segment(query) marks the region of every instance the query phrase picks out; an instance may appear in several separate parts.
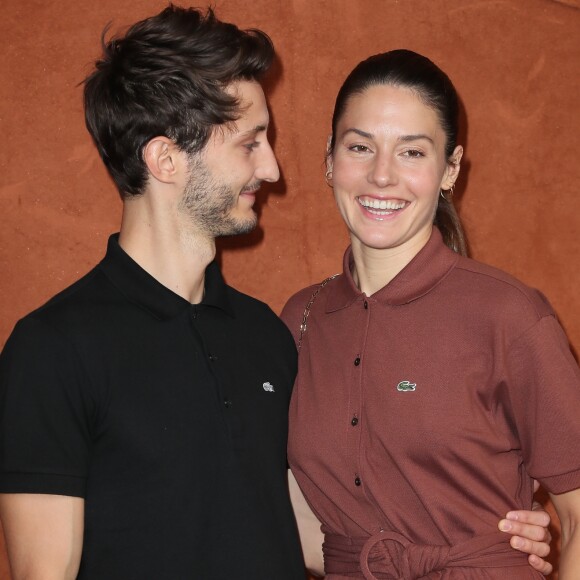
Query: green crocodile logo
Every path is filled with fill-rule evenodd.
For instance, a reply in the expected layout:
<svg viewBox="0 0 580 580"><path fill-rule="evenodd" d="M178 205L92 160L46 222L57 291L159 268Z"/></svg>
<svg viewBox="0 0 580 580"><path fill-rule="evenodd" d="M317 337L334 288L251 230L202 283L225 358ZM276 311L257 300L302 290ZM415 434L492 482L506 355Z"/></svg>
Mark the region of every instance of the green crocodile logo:
<svg viewBox="0 0 580 580"><path fill-rule="evenodd" d="M401 381L397 386L397 390L401 392L410 391L415 391L416 389L416 384L406 380L405 381Z"/></svg>

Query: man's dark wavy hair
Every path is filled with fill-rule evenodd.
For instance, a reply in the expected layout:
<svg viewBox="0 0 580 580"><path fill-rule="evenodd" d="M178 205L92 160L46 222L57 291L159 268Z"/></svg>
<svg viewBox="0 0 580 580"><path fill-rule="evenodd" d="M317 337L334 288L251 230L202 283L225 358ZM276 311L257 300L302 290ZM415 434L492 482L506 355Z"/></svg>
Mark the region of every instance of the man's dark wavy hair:
<svg viewBox="0 0 580 580"><path fill-rule="evenodd" d="M84 103L86 124L100 154L122 197L142 194L147 181L147 173L142 154L144 146L154 137L164 136L173 140L180 149L188 153L196 153L204 148L215 126L235 121L240 116L240 105L237 99L225 90L234 81L259 79L269 68L275 55L271 39L263 32L255 29L243 31L232 24L221 22L210 8L205 14L198 10L170 5L159 14L134 24L125 35L105 41L108 26L102 34L103 56L95 63L95 70L84 80Z"/></svg>

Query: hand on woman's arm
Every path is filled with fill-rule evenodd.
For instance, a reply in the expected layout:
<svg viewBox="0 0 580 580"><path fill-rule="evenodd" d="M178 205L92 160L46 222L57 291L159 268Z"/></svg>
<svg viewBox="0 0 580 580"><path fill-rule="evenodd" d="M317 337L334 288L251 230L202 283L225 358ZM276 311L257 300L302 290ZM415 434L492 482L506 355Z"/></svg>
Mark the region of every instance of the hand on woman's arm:
<svg viewBox="0 0 580 580"><path fill-rule="evenodd" d="M306 501L291 471L288 469L288 475L290 496L296 519L306 567L310 573L316 576L324 576L324 565L323 560L322 545L324 538L320 528L321 524L312 511Z"/></svg>
<svg viewBox="0 0 580 580"><path fill-rule="evenodd" d="M580 577L580 488L572 491L560 494L550 494L550 497L556 509L561 525L561 555L559 565L559 576L560 580L578 580Z"/></svg>

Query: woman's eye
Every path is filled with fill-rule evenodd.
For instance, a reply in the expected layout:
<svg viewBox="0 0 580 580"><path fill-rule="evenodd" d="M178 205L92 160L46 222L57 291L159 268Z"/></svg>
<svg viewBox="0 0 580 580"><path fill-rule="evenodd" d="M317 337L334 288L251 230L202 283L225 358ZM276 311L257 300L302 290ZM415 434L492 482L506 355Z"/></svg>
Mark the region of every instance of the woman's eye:
<svg viewBox="0 0 580 580"><path fill-rule="evenodd" d="M348 146L348 150L355 152L367 152L371 150L367 147L367 146L359 144L354 145Z"/></svg>
<svg viewBox="0 0 580 580"><path fill-rule="evenodd" d="M421 151L414 149L409 149L411 150L406 150L404 153L405 156L412 158L419 158L424 156L424 155Z"/></svg>

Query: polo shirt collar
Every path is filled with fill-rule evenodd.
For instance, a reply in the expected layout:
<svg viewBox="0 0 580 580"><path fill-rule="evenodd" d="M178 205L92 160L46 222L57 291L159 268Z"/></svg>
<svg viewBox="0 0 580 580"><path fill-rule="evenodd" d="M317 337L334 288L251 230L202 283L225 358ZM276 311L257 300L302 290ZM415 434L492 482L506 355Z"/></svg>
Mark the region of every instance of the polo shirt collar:
<svg viewBox="0 0 580 580"><path fill-rule="evenodd" d="M438 285L452 269L459 259L459 255L448 248L443 242L441 234L438 229L434 227L429 241L404 269L383 288L369 298L385 305L402 305L413 301L425 295ZM326 308L327 313L345 308L364 295L355 284L351 272L353 261L352 250L350 245L344 254L343 265L343 275L337 278L336 283L329 285L329 293Z"/></svg>
<svg viewBox="0 0 580 580"><path fill-rule="evenodd" d="M119 233L109 236L106 255L99 266L114 286L129 300L145 309L159 319L166 319L174 317L192 306L191 303L163 285L147 272L122 249L118 241ZM229 299L226 285L222 276L217 262L213 261L205 270L205 293L201 304L221 309L233 318L234 312Z"/></svg>

